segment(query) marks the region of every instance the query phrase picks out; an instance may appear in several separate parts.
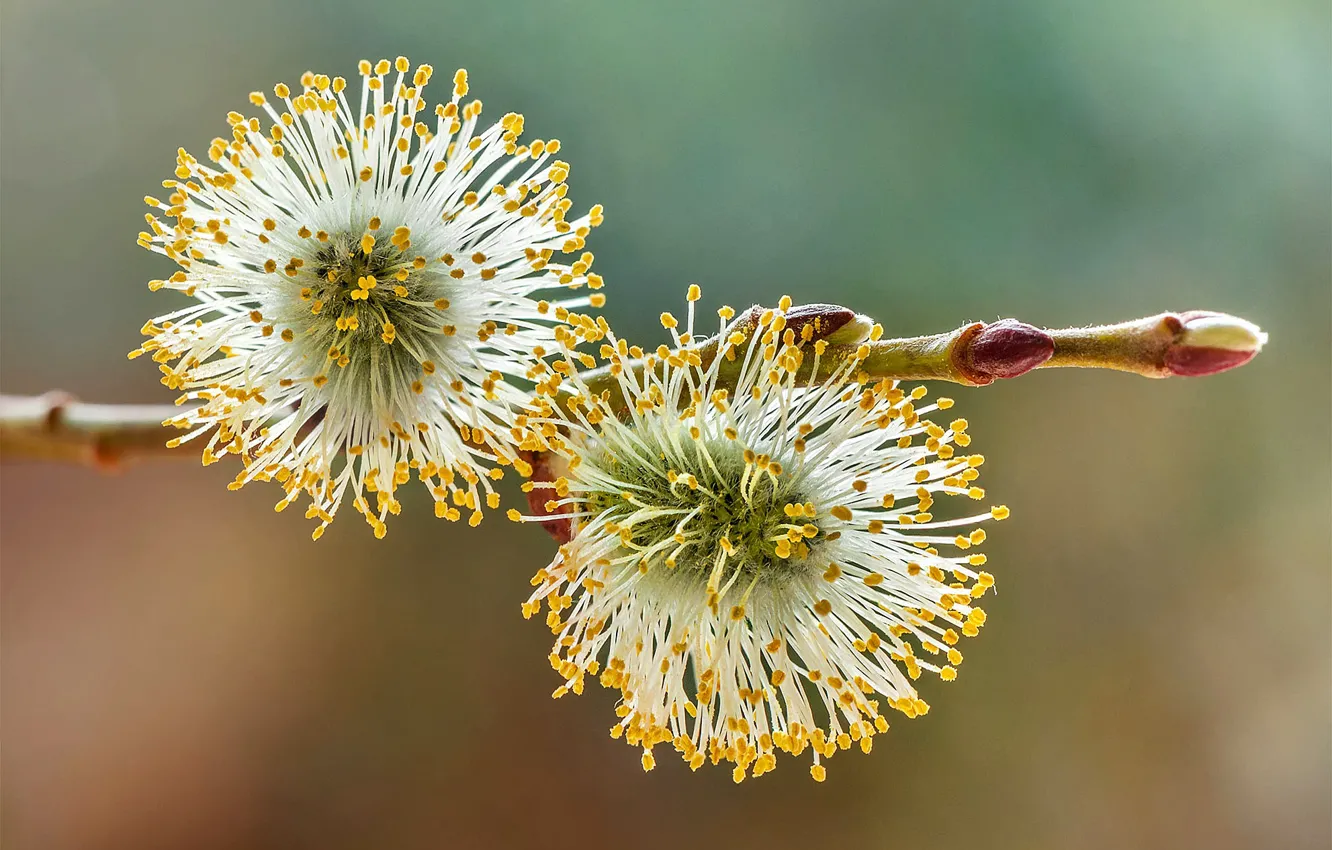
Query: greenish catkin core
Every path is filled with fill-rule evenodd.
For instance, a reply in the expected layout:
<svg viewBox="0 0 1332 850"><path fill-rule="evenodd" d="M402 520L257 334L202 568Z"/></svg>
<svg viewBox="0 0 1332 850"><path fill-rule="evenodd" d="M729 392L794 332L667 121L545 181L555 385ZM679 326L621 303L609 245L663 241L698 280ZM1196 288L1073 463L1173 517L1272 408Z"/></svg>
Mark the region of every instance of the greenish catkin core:
<svg viewBox="0 0 1332 850"><path fill-rule="evenodd" d="M284 277L289 289L266 310L280 327L290 328L304 356L304 368L310 375L325 374L331 382L324 394L367 408L379 407L381 398L400 396L423 376L423 362L446 362L456 333L447 297L448 278L421 270L414 251L393 245L387 234L392 229L379 228L381 234L368 254L361 247L361 230L330 234L311 254L306 263ZM367 288L360 282L373 277L373 287Z"/></svg>
<svg viewBox="0 0 1332 850"><path fill-rule="evenodd" d="M392 322L395 327L410 332L413 319L429 319L432 326L441 324L432 309L406 303L411 301L434 300L438 286L414 269L412 253L402 251L383 237L378 240L368 256L361 251L360 234L343 233L331 235L315 254L310 264L313 275L299 282L311 290L310 300L323 302L321 313L331 323L344 316L356 316L358 327L351 333L353 337L380 337L384 321ZM365 298L355 299L351 295L361 289L357 282L367 277L375 279L375 288L367 290ZM407 290L407 296L399 296L394 289L400 286ZM407 272L405 279L398 280L398 272Z"/></svg>
<svg viewBox="0 0 1332 850"><path fill-rule="evenodd" d="M728 580L738 568L742 584L779 585L814 570L819 548L828 538L818 518L788 517L785 506L809 501L802 490L800 476L791 473L793 464L786 464L775 480L768 473L752 469L746 482L744 448L734 441L718 440L699 448L682 468L673 468L667 460L658 456L655 463L645 463L631 452L597 451L584 460L610 472L610 477L642 489L625 488L643 504L669 509L671 513L629 521L642 507L625 499L622 493L594 492L585 499L588 509L630 530L628 549L646 549L683 533L687 544L675 555L673 569L665 562L680 544L676 543L654 555L649 564L652 568L670 568L678 573L696 575L702 585L714 571L723 538L729 539L732 549L724 573ZM791 555L783 559L776 551L791 526L813 526L814 534L791 546ZM700 486L696 490L681 482L672 486L664 474L671 469L680 475L694 474ZM679 521L697 508L681 529ZM701 456L705 452L711 456L711 465ZM692 442L684 438L688 451Z"/></svg>

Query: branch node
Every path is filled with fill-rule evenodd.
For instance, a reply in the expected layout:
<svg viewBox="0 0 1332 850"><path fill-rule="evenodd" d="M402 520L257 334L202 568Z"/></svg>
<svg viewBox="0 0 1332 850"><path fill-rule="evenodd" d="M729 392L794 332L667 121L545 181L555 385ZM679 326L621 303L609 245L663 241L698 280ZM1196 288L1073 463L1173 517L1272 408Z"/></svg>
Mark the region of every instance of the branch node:
<svg viewBox="0 0 1332 850"><path fill-rule="evenodd" d="M47 433L55 433L62 427L65 416L65 410L68 405L75 403L77 399L69 393L59 390L51 390L40 396L40 401L46 408L42 426Z"/></svg>
<svg viewBox="0 0 1332 850"><path fill-rule="evenodd" d="M1054 339L1048 332L1014 319L1004 319L990 324L975 323L962 329L953 349L952 356L954 366L969 380L979 386L987 385L998 379L1017 377L1043 364L1053 356L1055 347Z"/></svg>

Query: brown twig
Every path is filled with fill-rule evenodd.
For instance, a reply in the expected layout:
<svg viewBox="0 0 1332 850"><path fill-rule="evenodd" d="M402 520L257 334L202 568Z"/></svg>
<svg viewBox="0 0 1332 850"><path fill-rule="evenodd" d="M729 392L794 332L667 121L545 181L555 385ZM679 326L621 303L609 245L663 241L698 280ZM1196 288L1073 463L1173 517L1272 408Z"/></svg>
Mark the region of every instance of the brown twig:
<svg viewBox="0 0 1332 850"><path fill-rule="evenodd" d="M105 470L117 469L123 461L170 453L165 444L176 431L163 426L164 419L180 414L180 409L172 405L91 404L79 402L67 393L52 391L37 397L0 395L0 460L19 458L84 464Z"/></svg>

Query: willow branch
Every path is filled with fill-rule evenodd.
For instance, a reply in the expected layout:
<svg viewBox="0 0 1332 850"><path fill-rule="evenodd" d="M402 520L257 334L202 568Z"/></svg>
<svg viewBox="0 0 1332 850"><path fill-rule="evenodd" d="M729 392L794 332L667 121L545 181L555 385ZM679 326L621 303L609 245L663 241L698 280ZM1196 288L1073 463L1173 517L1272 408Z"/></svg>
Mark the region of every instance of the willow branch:
<svg viewBox="0 0 1332 850"><path fill-rule="evenodd" d="M870 378L909 381L940 381L979 387L1040 368L1087 368L1117 370L1152 378L1205 376L1243 365L1261 349L1267 336L1247 321L1223 314L1201 311L1168 313L1120 324L1046 331L1016 320L968 324L945 334L875 341L872 320L835 305L806 305L786 311L787 326L799 335L809 326L808 339L826 342L817 370L797 377L806 382L818 382L854 356ZM129 460L169 454L165 443L177 432L163 424L182 412L173 405L86 404L58 391L35 397L0 396L0 460L27 459L68 462L110 470ZM584 374L591 391L619 393L619 380L602 368ZM741 366L740 358L720 364L718 386L734 388ZM717 354L716 339L700 343L697 349L706 364ZM762 309L755 307L737 321L756 327ZM805 369L811 370L815 359L807 357Z"/></svg>

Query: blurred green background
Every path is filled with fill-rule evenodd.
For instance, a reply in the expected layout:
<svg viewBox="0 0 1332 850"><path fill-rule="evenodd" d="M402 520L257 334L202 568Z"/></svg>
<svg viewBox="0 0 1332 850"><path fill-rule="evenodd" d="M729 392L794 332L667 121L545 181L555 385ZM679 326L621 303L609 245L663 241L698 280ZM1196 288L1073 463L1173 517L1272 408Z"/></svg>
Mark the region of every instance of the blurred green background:
<svg viewBox="0 0 1332 850"><path fill-rule="evenodd" d="M146 194L171 172L177 145L201 154L249 92L312 70L354 76L356 59L404 54L446 73L463 65L490 110L524 112L530 136L563 139L576 211L604 202L608 220L589 243L608 282L608 316L623 335L655 345L662 335L655 318L700 282L706 304L832 300L876 316L893 335L916 335L1009 315L1050 326L1128 319L1168 309L1226 309L1262 324L1273 342L1250 367L1217 378L1155 382L1119 374L1048 372L982 390L951 391L985 455L989 493L1015 510L987 547L1000 590L956 684L924 683L928 718L896 721L870 757L845 753L816 786L801 759L737 788L721 768L690 773L672 757L644 776L636 752L608 737L613 695L602 691L554 702L545 627L519 619L530 576L553 552L543 534L492 517L476 533L435 520L419 493L380 543L350 510L317 545L298 511L274 515L275 488L226 492L233 468L162 459L107 477L79 469L14 464L3 469L3 822L8 849L579 847L1325 848L1331 842L1329 348L1332 206L1332 20L1325 2L1014 0L1003 3L757 2L345 2L5 0L1 32L0 383L9 394L63 388L89 401L168 402L151 363L125 361L141 323L173 303L144 286L170 264L134 246Z"/></svg>

